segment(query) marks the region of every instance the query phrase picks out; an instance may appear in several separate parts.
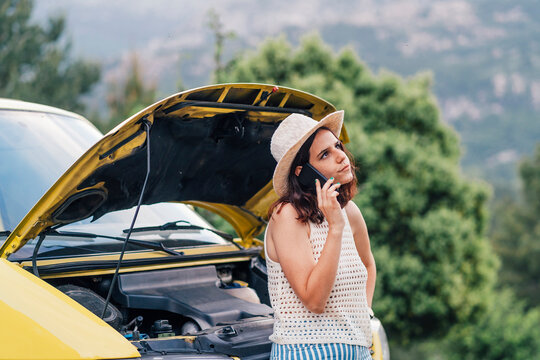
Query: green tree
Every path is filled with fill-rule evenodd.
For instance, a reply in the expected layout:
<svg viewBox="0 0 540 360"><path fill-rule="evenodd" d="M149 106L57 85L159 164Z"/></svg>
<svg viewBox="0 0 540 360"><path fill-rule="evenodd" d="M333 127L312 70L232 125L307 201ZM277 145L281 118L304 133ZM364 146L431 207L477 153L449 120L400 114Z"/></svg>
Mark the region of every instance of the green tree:
<svg viewBox="0 0 540 360"><path fill-rule="evenodd" d="M540 352L540 314L539 309L525 310L524 302L517 299L512 292L506 290L498 293L486 310L486 316L482 316L477 322L461 324L455 327L451 332L446 343L447 347L448 360L508 359L519 360L537 359Z"/></svg>
<svg viewBox="0 0 540 360"><path fill-rule="evenodd" d="M131 58L131 62L127 78L123 84L113 83L110 86L107 102L110 114L107 122L95 121L98 127L105 132L111 129L134 114L150 105L156 101L156 89L155 85L147 86L142 78L139 62L137 57L134 53Z"/></svg>
<svg viewBox="0 0 540 360"><path fill-rule="evenodd" d="M502 265L499 274L501 285L513 288L519 298L527 300L529 306L540 306L540 264L538 260L540 256L540 146L538 143L534 156L523 160L519 168L519 173L522 184L522 196L519 202L509 198L501 200L496 207L494 223L492 233L492 239L494 246L502 261Z"/></svg>
<svg viewBox="0 0 540 360"><path fill-rule="evenodd" d="M210 9L207 14L208 14L208 20L207 24L212 32L215 38L214 45L214 60L215 66L213 74L214 74L214 82L221 83L223 75L223 66L222 57L224 48L224 44L225 40L235 38L235 33L231 31L225 32L223 29L223 24L220 19L219 14L214 9Z"/></svg>
<svg viewBox="0 0 540 360"><path fill-rule="evenodd" d="M496 276L496 259L485 236L487 189L485 185L464 180L459 171L459 142L456 133L442 123L436 100L433 95L431 75L426 72L405 80L386 71L374 76L351 49L344 49L337 55L316 36L305 37L296 50L282 37L265 41L257 51L239 55L226 66L224 81L265 82L302 89L327 99L346 112L346 124L351 141L348 147L355 157L360 191L355 200L362 211L368 225L378 271L374 310L389 332L391 341L405 342L445 335L454 324L479 318L487 308Z"/></svg>
<svg viewBox="0 0 540 360"><path fill-rule="evenodd" d="M84 107L81 101L81 95L88 93L94 84L99 80L100 72L100 67L96 64L81 60L72 60L69 55L70 49L69 41L65 40L62 35L65 29L65 20L61 17L49 18L48 23L45 27L29 22L34 2L30 0L0 0L0 96L47 104L75 111L82 111Z"/></svg>

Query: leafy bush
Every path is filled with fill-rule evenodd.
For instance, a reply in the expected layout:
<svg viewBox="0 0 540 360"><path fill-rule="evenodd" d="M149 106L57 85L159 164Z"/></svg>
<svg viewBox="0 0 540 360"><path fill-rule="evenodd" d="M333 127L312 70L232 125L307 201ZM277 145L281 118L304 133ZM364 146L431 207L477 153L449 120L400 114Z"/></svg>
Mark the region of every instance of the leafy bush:
<svg viewBox="0 0 540 360"><path fill-rule="evenodd" d="M449 360L475 360L479 359L492 360L506 359L521 360L537 359L540 352L540 311L537 309L525 311L523 302L517 300L511 291L505 290L496 294L484 315L476 321L456 326L450 334L447 343L449 351L447 352Z"/></svg>
<svg viewBox="0 0 540 360"><path fill-rule="evenodd" d="M374 76L351 49L346 49L336 54L315 35L304 38L296 50L282 37L265 41L256 52L241 54L226 66L225 82L265 82L302 89L334 103L337 108L346 110L345 124L351 141L347 146L356 158L360 192L355 201L359 206L367 222L378 270L374 309L386 328L393 342L405 342L444 336L454 324L480 317L488 305L494 283L497 262L484 235L487 216L486 203L489 194L486 185L466 181L459 173L459 142L456 133L441 121L437 103L431 89L432 82L430 73L419 74L406 80L387 72Z"/></svg>

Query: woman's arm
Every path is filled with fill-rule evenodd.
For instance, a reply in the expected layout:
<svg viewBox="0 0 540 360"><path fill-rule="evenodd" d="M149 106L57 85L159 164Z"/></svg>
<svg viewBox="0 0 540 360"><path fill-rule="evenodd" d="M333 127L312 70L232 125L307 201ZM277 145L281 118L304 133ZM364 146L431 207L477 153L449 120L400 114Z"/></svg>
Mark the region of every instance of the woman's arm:
<svg viewBox="0 0 540 360"><path fill-rule="evenodd" d="M318 261L315 261L308 235L308 225L297 220L298 214L291 204L285 204L279 213L274 213L269 225L269 234L271 238L271 246L277 258L275 261L279 262L287 279L296 294L308 310L318 314L323 312L335 281L341 249L341 242L344 225L344 221L337 199L333 195L337 186L326 183L321 190L318 184L319 205L329 223L329 229L327 239Z"/></svg>
<svg viewBox="0 0 540 360"><path fill-rule="evenodd" d="M345 207L351 227L357 251L361 259L367 270L368 276L366 287L366 291L368 306L371 307L376 281L376 265L370 246L370 242L367 227L363 217L359 208L352 200Z"/></svg>

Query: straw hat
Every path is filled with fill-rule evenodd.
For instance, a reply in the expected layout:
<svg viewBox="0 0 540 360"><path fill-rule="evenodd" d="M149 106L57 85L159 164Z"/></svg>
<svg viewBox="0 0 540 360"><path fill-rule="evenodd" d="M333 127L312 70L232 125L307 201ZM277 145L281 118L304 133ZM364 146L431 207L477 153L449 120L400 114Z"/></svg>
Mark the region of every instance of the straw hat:
<svg viewBox="0 0 540 360"><path fill-rule="evenodd" d="M272 137L270 146L272 155L278 163L275 169L273 177L273 186L278 196L282 196L287 193L288 184L287 180L291 165L299 150L306 140L318 129L322 127L328 128L338 138L343 124L344 112L343 110L331 113L319 121L313 119L304 115L293 113L283 120L274 133Z"/></svg>

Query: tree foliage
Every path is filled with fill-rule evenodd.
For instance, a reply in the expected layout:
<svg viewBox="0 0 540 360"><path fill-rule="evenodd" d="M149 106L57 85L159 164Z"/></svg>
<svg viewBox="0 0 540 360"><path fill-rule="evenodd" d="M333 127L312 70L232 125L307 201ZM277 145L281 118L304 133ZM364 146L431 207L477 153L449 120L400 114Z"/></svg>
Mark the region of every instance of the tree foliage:
<svg viewBox="0 0 540 360"><path fill-rule="evenodd" d="M522 360L536 359L540 353L540 313L538 309L526 311L523 301L518 300L512 292L506 290L497 294L490 303L486 312L486 316L481 317L477 322L460 324L453 329L448 337L447 346L449 350L446 352L449 360L505 359Z"/></svg>
<svg viewBox="0 0 540 360"><path fill-rule="evenodd" d="M223 56L224 44L225 40L235 38L236 34L231 31L225 32L223 28L223 24L220 19L219 15L216 10L210 9L207 14L208 16L208 20L207 24L210 29L215 37L214 46L214 81L218 83L222 82L223 71L222 54Z"/></svg>
<svg viewBox="0 0 540 360"><path fill-rule="evenodd" d="M492 232L492 238L494 246L502 261L502 265L499 274L500 280L503 285L514 289L519 297L527 300L529 306L540 306L540 288L538 284L540 277L540 225L540 144L536 148L536 152L532 158L525 158L520 165L519 172L522 183L522 194L521 201L517 202L511 199L503 199L496 206L494 226Z"/></svg>
<svg viewBox="0 0 540 360"><path fill-rule="evenodd" d="M30 22L33 5L32 0L0 0L0 96L5 97L37 102L75 111L81 111L84 107L80 99L81 95L88 93L94 84L99 80L100 67L96 64L81 60L72 60L69 55L70 47L69 42L62 38L65 28L65 22L62 17L48 18L48 24L44 27Z"/></svg>
<svg viewBox="0 0 540 360"><path fill-rule="evenodd" d="M256 52L243 54L232 60L226 67L226 81L263 82L298 88L315 94L346 110L346 125L351 141L348 147L355 157L360 191L355 200L362 211L368 225L378 271L374 310L389 332L391 340L404 342L446 334L454 324L479 317L488 306L489 295L495 281L496 260L485 237L487 189L485 185L466 181L459 172L459 142L456 133L442 123L436 100L432 93L431 74L423 73L406 80L388 72L373 75L352 50L346 49L336 54L315 35L304 38L296 50L282 37L265 41Z"/></svg>
<svg viewBox="0 0 540 360"><path fill-rule="evenodd" d="M153 85L148 86L142 78L139 62L137 57L134 53L131 58L131 63L126 80L122 83L111 83L107 100L110 114L107 122L102 122L96 121L96 123L102 131L108 131L120 123L144 108L156 101L156 87Z"/></svg>

